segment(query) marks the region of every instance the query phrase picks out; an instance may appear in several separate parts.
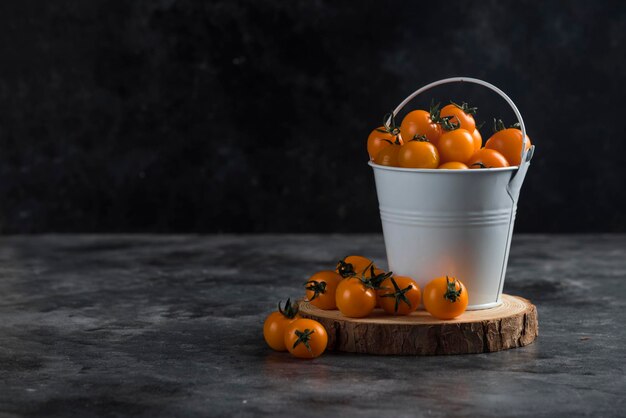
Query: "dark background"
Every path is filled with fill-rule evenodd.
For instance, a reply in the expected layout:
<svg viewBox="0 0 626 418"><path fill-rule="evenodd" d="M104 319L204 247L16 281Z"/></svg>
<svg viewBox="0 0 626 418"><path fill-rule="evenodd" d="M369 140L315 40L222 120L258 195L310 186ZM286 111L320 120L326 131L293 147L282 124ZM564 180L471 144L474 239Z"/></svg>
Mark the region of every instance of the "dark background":
<svg viewBox="0 0 626 418"><path fill-rule="evenodd" d="M503 88L519 106L537 149L518 206L517 232L626 232L625 163L626 5L621 1L597 2L461 1L457 2L291 1L75 1L0 2L0 220L3 233L58 232L329 232L380 231L373 177L366 163L365 139L386 113L417 87L440 78L458 75L479 77ZM479 121L501 116L512 122L512 114L494 97L465 85L437 93L436 99L468 99L480 107ZM414 105L427 104L429 96ZM488 123L481 132L488 137Z"/></svg>

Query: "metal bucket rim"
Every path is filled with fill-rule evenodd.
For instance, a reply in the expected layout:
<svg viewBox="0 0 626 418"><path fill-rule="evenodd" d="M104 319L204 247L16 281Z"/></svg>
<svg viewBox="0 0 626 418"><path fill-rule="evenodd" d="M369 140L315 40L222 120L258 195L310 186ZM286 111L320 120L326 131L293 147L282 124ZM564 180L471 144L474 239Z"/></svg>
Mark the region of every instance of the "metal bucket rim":
<svg viewBox="0 0 626 418"><path fill-rule="evenodd" d="M451 169L433 169L411 168L387 166L377 164L372 161L368 161L368 165L375 169L392 171L403 172L428 173L455 174L478 173L483 173L504 172L517 170L520 166L499 167L495 168L473 169L461 169L457 170Z"/></svg>

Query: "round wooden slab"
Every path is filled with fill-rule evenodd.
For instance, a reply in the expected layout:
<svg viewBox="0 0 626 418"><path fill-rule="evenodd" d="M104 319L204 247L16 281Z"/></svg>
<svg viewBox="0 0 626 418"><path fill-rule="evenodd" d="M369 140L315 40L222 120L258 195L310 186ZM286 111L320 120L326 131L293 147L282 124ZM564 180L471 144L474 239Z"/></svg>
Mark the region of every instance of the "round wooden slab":
<svg viewBox="0 0 626 418"><path fill-rule="evenodd" d="M301 316L319 321L328 332L328 349L348 352L387 355L436 355L493 352L527 345L533 342L538 334L537 308L525 298L503 294L501 306L490 309L466 312L454 320L438 320L422 309L407 316L391 316L376 308L370 317L357 319L344 317L338 310L327 311L319 309L308 302L300 302L300 312Z"/></svg>

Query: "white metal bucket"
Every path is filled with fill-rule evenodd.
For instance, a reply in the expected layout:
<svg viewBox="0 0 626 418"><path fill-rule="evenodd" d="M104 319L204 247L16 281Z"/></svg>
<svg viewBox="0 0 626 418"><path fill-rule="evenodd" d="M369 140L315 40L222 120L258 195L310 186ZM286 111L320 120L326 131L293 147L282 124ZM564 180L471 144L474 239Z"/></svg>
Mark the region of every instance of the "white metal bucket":
<svg viewBox="0 0 626 418"><path fill-rule="evenodd" d="M428 84L407 97L394 111L394 116L415 96L437 85L455 82L469 82L479 84L491 89L502 96L512 108L520 124L524 141L521 166L517 167L464 170L413 169L383 166L370 162L374 172L389 269L396 274L413 277L422 289L431 279L444 275L455 276L465 284L469 295L468 309L473 310L490 308L499 305L505 276L519 193L535 147L525 152L526 131L521 115L510 98L493 85L473 78L455 77Z"/></svg>

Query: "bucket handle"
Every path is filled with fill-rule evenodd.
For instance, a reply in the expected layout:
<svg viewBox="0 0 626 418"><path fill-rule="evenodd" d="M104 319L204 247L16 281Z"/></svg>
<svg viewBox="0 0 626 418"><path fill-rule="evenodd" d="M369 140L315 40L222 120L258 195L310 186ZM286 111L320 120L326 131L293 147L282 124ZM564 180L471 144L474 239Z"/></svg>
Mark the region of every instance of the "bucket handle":
<svg viewBox="0 0 626 418"><path fill-rule="evenodd" d="M407 103L420 94L434 87L445 84L459 82L467 82L477 84L486 87L490 89L502 97L512 109L520 125L523 141L522 145L520 165L516 173L512 178L509 184L515 196L514 200L516 200L518 194L529 163L532 158L534 151L534 145L527 150L526 149L527 138L525 125L520 112L512 100L501 90L497 87L489 83L479 79L467 77L453 77L436 81L428 84L420 88L411 94L396 107L393 112L393 118L402 110ZM387 122L387 124L391 123L391 115Z"/></svg>

